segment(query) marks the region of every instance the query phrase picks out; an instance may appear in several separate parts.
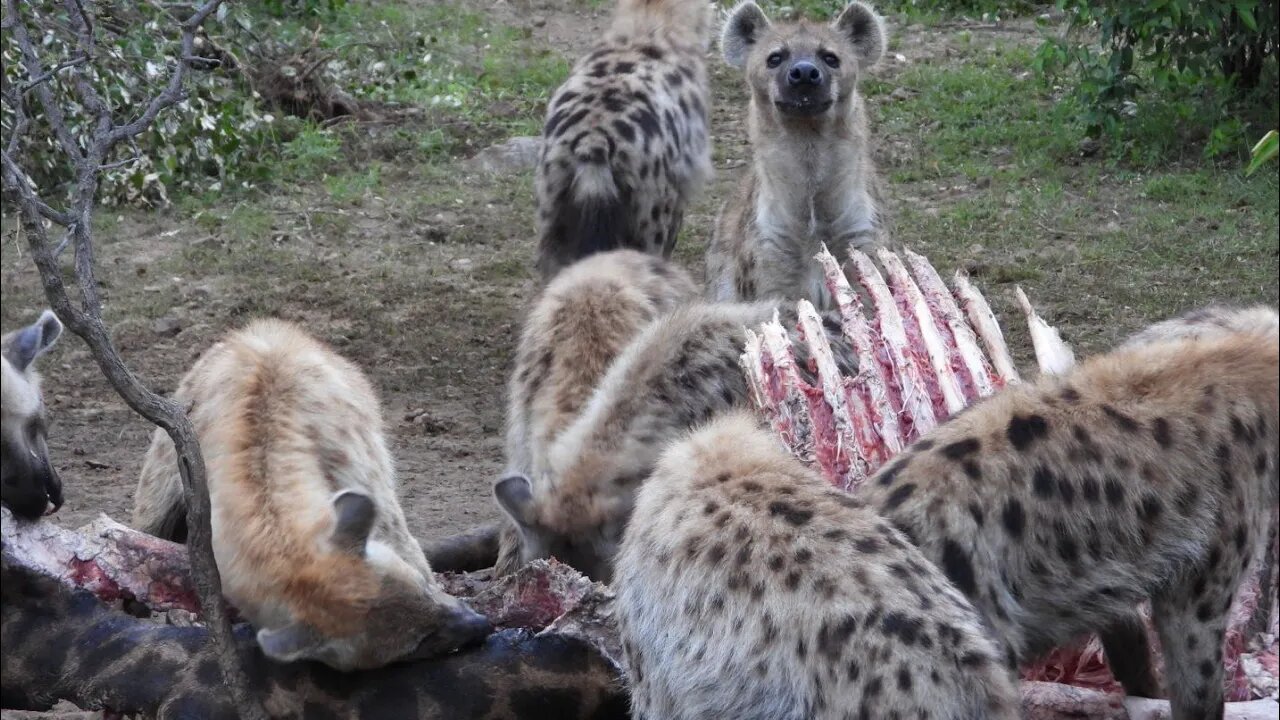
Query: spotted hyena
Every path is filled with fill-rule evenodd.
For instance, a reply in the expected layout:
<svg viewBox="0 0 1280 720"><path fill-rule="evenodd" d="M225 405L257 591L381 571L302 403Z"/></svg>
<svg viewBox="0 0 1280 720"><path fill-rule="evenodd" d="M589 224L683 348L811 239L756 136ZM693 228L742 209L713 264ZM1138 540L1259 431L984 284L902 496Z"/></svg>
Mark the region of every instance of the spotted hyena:
<svg viewBox="0 0 1280 720"><path fill-rule="evenodd" d="M814 259L824 242L830 247L867 246L880 242L884 233L884 213L880 199L880 182L871 159L865 101L856 89L860 78L881 59L887 44L883 22L869 6L854 1L828 26L807 21L772 24L756 4L747 1L734 8L724 25L721 46L726 63L745 72L750 97L748 127L754 158L735 195L722 208L707 256L707 280L711 297L720 300L750 300L760 298L808 298L821 308L831 306L821 267Z"/></svg>
<svg viewBox="0 0 1280 720"><path fill-rule="evenodd" d="M554 93L548 108L536 180L539 244L537 265L544 281L575 260L600 251L625 247L669 257L674 247L688 201L711 173L707 113L709 94L704 57L710 39L711 5L705 0L620 0L611 26L601 41L574 66L570 78Z"/></svg>
<svg viewBox="0 0 1280 720"><path fill-rule="evenodd" d="M1007 389L969 409L917 442L870 480L860 496L912 539L981 612L1011 666L1084 633L1098 631L1112 667L1131 694L1156 696L1145 635L1133 608L1150 599L1165 658L1165 672L1175 720L1222 718L1222 640L1232 599L1273 519L1277 508L1278 337L1274 331L1262 329L1135 345L1085 362L1065 375Z"/></svg>
<svg viewBox="0 0 1280 720"><path fill-rule="evenodd" d="M391 457L386 445L380 402L361 370L292 324L264 319L234 332L206 352L182 380L174 398L185 404L199 438L207 469L214 551L226 596L258 629L258 640L266 656L282 661L315 659L341 670L378 667L394 661L450 651L487 633L488 623L440 588L400 509ZM174 449L167 435L157 429L144 463L135 500L134 525L157 534L172 534L184 509Z"/></svg>
<svg viewBox="0 0 1280 720"><path fill-rule="evenodd" d="M63 325L51 311L46 310L34 324L5 335L0 341L0 369L4 377L0 389L0 466L2 473L0 480L0 500L18 516L35 519L50 509L56 511L63 503L62 482L50 459L46 441L47 435L46 413L41 392L41 379L34 366L35 360L52 347L62 333Z"/></svg>
<svg viewBox="0 0 1280 720"><path fill-rule="evenodd" d="M1018 717L1015 685L972 605L922 553L861 501L834 489L790 454L772 432L760 428L752 416L743 412L726 415L669 448L638 496L617 563L617 614L636 719L688 720L718 718L773 720L884 718L968 720Z"/></svg>
<svg viewBox="0 0 1280 720"><path fill-rule="evenodd" d="M547 452L553 442L579 413L611 363L623 349L650 321L692 300L698 292L689 274L665 259L631 250L618 250L594 255L570 266L551 281L528 316L516 351L516 365L509 384L507 422L506 475L520 474L534 479L546 475ZM519 568L518 537L511 526L502 536L496 572L505 574Z"/></svg>
<svg viewBox="0 0 1280 720"><path fill-rule="evenodd" d="M493 487L498 504L519 529L522 562L552 555L596 579L608 582L615 554L638 487L648 477L664 447L687 430L747 401L748 390L740 363L745 327L753 327L772 317L777 310L772 303L690 304L651 323L614 361L579 414L548 449L546 472L534 480L519 474L503 478ZM837 352L837 362L846 372L854 372L854 361L839 332L839 324L832 317L827 324L828 338ZM783 322L794 327L793 315Z"/></svg>

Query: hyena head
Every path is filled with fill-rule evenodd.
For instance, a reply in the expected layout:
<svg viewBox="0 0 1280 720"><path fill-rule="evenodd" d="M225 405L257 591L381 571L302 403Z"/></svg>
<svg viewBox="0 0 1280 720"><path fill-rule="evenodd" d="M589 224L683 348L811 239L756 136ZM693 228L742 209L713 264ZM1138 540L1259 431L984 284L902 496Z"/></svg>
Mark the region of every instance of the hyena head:
<svg viewBox="0 0 1280 720"><path fill-rule="evenodd" d="M768 108L775 108L779 120L820 118L826 116L843 117L852 109L860 75L878 62L885 52L887 41L883 22L870 7L859 2L850 3L833 22L826 26L805 20L772 24L755 2L746 1L730 12L723 29L721 47L724 59L731 66L745 71L753 103L762 112L768 114Z"/></svg>
<svg viewBox="0 0 1280 720"><path fill-rule="evenodd" d="M61 480L49 459L46 437L45 409L40 388L40 379L34 368L35 359L52 347L61 334L63 325L51 311L46 310L34 324L4 336L0 341L3 381L0 385L0 422L2 426L0 498L16 515L29 518L39 518L50 505L55 512L63 503Z"/></svg>
<svg viewBox="0 0 1280 720"><path fill-rule="evenodd" d="M526 476L516 474L502 478L494 485L494 495L499 505L519 530L522 564L536 559L554 557L596 581L607 583L612 580L614 558L619 550L634 493L606 496L595 492L576 497L557 498L554 503L535 496L538 491Z"/></svg>
<svg viewBox="0 0 1280 720"><path fill-rule="evenodd" d="M333 498L334 527L330 537L330 551L343 558L359 561L355 572L342 572L343 562L330 565L339 573L318 572L314 582L333 584L358 584L358 620L346 624L355 632L333 632L299 616L281 627L260 629L256 637L265 655L277 661L316 660L343 671L379 668L394 662L430 658L482 640L493 630L487 619L441 589L433 576L425 577L384 542L369 538L378 520L375 504L367 495L352 491L342 491ZM335 618L315 618L328 624Z"/></svg>

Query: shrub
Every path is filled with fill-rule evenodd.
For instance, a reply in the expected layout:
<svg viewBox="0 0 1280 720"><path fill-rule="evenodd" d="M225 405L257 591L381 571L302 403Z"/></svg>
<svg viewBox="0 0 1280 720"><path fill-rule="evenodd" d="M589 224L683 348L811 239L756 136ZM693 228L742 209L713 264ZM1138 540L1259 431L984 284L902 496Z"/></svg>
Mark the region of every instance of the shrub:
<svg viewBox="0 0 1280 720"><path fill-rule="evenodd" d="M1092 134L1118 134L1124 121L1138 112L1137 100L1145 89L1154 91L1162 102L1179 102L1200 107L1179 114L1210 128L1205 150L1211 156L1243 142L1246 123L1236 116L1237 107L1274 103L1274 91L1254 92L1275 66L1275 53L1280 36L1275 0L1060 0L1057 5L1067 13L1072 31L1067 37L1049 39L1041 48L1036 62L1041 71L1051 76L1073 69L1076 76L1076 95L1081 104L1082 117ZM1081 36L1095 34L1096 42L1081 42Z"/></svg>
<svg viewBox="0 0 1280 720"><path fill-rule="evenodd" d="M222 65L212 63L188 76L188 96L172 110L161 114L151 128L138 137L137 148L120 147L100 177L100 198L104 204L139 202L166 203L173 190L200 192L254 180L264 168L250 161L259 147L273 141L277 118L260 107L246 88L230 55L221 55ZM157 3L95 3L97 40L94 57L87 66L90 79L112 108L116 123L140 113L139 100L157 94L179 52L177 22ZM34 40L41 45L42 61L46 70L77 56L78 50L61 3L42 0L20 4L22 18ZM65 188L72 171L53 141L34 98L28 96L26 108L34 123L19 152L25 155L24 167L38 187ZM63 101L68 126L75 136L87 132L91 117L77 101L69 79L56 75L46 81ZM28 81L12 31L6 28L0 46L6 87ZM218 45L206 36L197 51L204 57L219 57ZM7 136L15 116L6 101L0 121ZM212 33L231 19L222 12L205 24Z"/></svg>

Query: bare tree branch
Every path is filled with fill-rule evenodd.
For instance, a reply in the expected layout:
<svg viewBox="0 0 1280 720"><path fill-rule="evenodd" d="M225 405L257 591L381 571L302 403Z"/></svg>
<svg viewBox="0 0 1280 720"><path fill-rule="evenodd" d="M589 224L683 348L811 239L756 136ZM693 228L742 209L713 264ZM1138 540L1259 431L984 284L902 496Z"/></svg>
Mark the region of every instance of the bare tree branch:
<svg viewBox="0 0 1280 720"><path fill-rule="evenodd" d="M30 20L21 14L19 0L5 0L5 29L13 32L27 79L21 86L6 88L2 97L13 113L13 127L0 152L0 171L4 196L19 208L23 228L49 304L66 327L84 340L107 379L130 408L163 429L175 443L188 511L188 550L195 580L225 681L242 718L266 718L258 698L253 698L238 658L211 544L210 509L205 467L196 435L181 406L150 391L124 362L115 347L103 318L95 271L92 217L101 171L136 159L105 163L111 152L121 141L131 141L150 126L159 113L184 98L183 86L197 31L222 0L206 0L181 25L181 49L163 91L149 101L140 115L125 124L115 124L111 107L94 86L87 72L95 53L94 21L80 0L66 0L65 6L80 55L45 70L27 27ZM74 169L74 182L67 210L57 210L40 197L21 165L20 142L32 125L24 99L28 91L34 95L45 120ZM69 127L50 78L69 69L76 98L93 116L88 128L78 138ZM81 303L72 303L57 257L67 243L75 245L74 276ZM53 248L46 221L67 229L67 239Z"/></svg>

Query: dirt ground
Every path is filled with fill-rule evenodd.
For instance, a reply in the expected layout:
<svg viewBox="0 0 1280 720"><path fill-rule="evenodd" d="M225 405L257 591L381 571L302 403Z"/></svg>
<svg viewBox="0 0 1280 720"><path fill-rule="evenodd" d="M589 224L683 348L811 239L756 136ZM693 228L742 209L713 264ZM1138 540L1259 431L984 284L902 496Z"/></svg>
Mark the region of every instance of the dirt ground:
<svg viewBox="0 0 1280 720"><path fill-rule="evenodd" d="M238 201L191 216L177 210L147 212L104 209L99 238L99 265L108 316L125 359L156 388L170 392L198 354L222 333L254 316L270 313L298 321L364 367L380 389L401 478L403 502L412 529L422 540L453 533L496 516L488 488L501 470L505 382L522 314L533 299L531 173L488 175L462 159L445 173L426 173L396 160L386 147L380 189L356 202L337 203L312 184L282 188L248 208ZM67 337L43 363L51 422L50 451L63 476L67 500L56 521L76 527L101 512L128 521L135 482L152 428L128 410L106 385L78 338ZM715 178L689 216L677 258L700 275L701 257L716 211L748 163L741 80L713 57ZM484 3L499 23L524 27L570 59L581 54L606 24L608 13L564 0ZM45 304L21 237L7 217L2 245L3 318L6 331L33 318ZM899 40L876 77L890 81L905 65L949 52L947 40L958 28L893 28ZM1030 24L963 27L968 45L1030 34ZM911 202L947 203L956 191L941 181L913 186ZM889 137L877 149L883 167L912 152L912 137ZM1086 348L1122 331L1124 322L1100 329L1084 341Z"/></svg>

